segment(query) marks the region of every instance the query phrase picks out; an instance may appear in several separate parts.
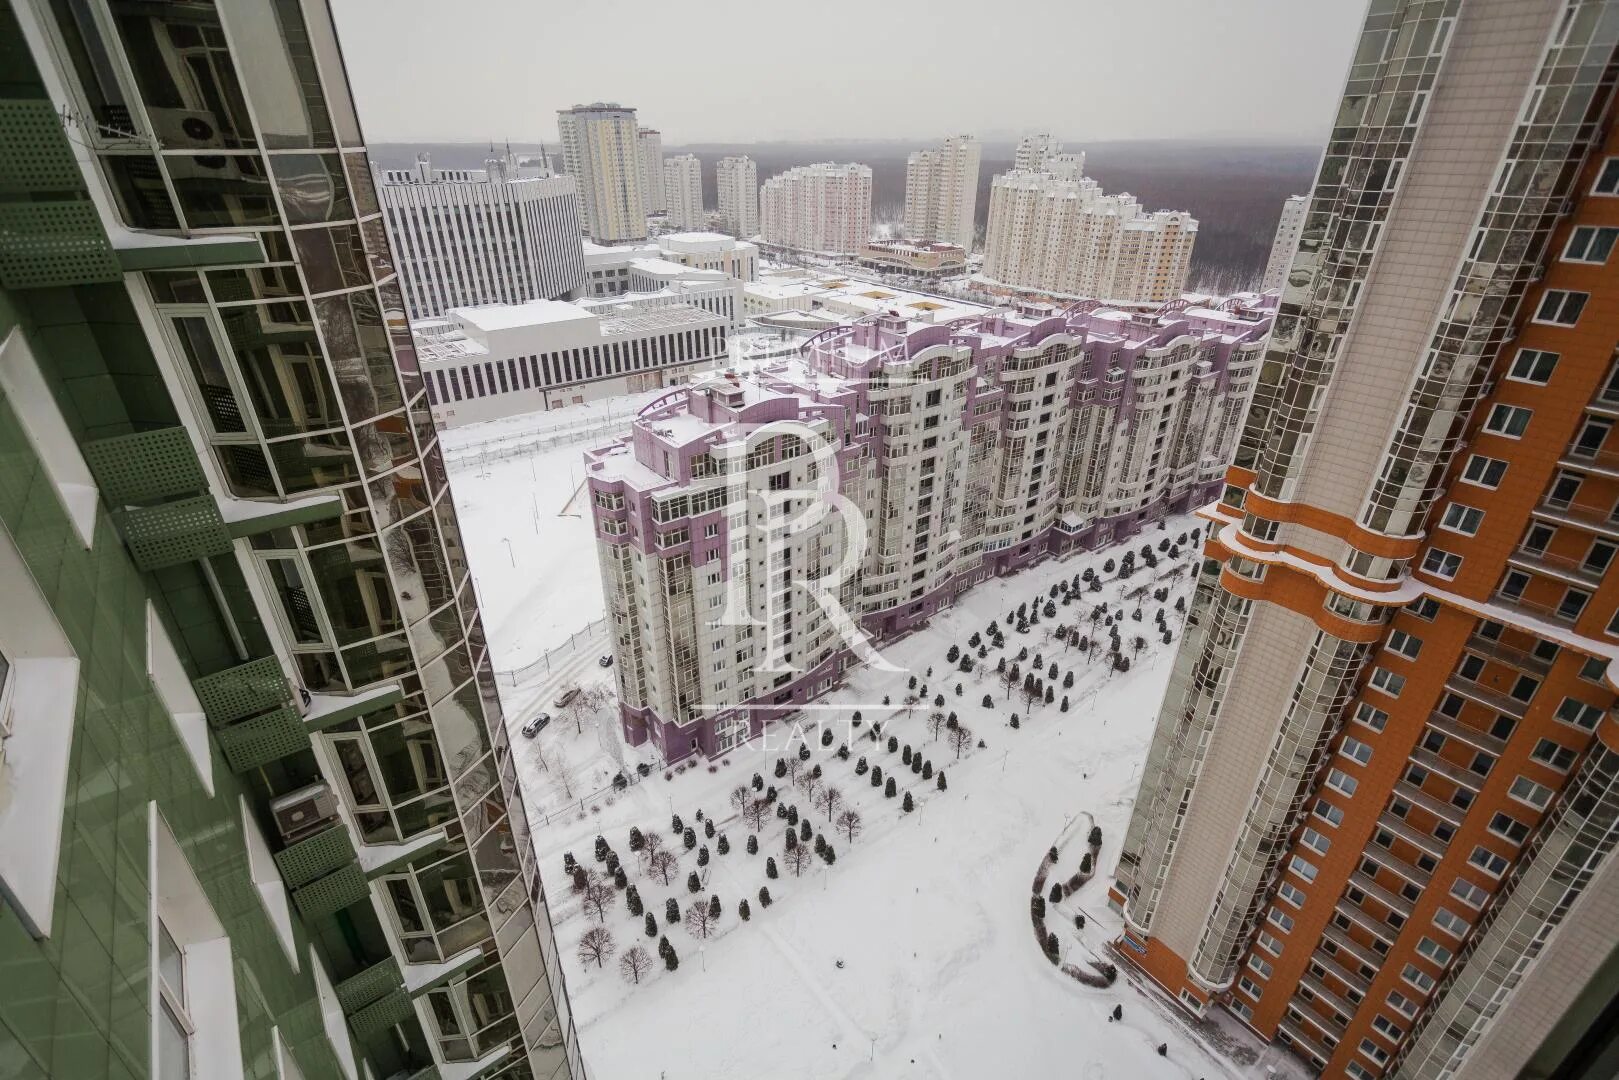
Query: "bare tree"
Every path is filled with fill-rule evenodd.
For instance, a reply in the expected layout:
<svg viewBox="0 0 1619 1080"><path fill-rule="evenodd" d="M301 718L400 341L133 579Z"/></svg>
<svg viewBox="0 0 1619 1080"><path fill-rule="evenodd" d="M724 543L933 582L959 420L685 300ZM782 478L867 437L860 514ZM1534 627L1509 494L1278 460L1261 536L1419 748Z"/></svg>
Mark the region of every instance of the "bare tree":
<svg viewBox="0 0 1619 1080"><path fill-rule="evenodd" d="M834 814L843 803L843 795L838 789L828 786L824 786L813 794L812 799L816 809L825 812L828 821L831 822Z"/></svg>
<svg viewBox="0 0 1619 1080"><path fill-rule="evenodd" d="M699 900L691 904L684 916L685 927L692 936L701 939L707 939L713 932L716 927L717 920L712 914L709 905Z"/></svg>
<svg viewBox="0 0 1619 1080"><path fill-rule="evenodd" d="M619 967L622 976L633 983L638 984L642 976L646 974L652 967L652 961L649 953L643 948L637 945L626 951L620 958Z"/></svg>
<svg viewBox="0 0 1619 1080"><path fill-rule="evenodd" d="M903 703L908 718L914 708L920 701L919 697L913 693L905 695Z"/></svg>
<svg viewBox="0 0 1619 1080"><path fill-rule="evenodd" d="M587 884L582 896L582 903L586 912L596 919L597 923L605 923L607 912L617 901L617 891L611 883L599 879Z"/></svg>
<svg viewBox="0 0 1619 1080"><path fill-rule="evenodd" d="M787 755L785 759L786 777L790 782L796 782L798 776L800 772L805 766L803 761L795 753Z"/></svg>
<svg viewBox="0 0 1619 1080"><path fill-rule="evenodd" d="M1043 691L1037 687L1032 679L1023 683L1019 689L1020 697L1028 711L1035 705L1044 701Z"/></svg>
<svg viewBox="0 0 1619 1080"><path fill-rule="evenodd" d="M578 956L581 963L596 962L599 968L603 965L604 961L611 956L615 948L613 937L610 931L603 926L596 926L587 931L581 939L578 948Z"/></svg>
<svg viewBox="0 0 1619 1080"><path fill-rule="evenodd" d="M948 738L949 743L958 761L963 751L972 745L973 735L970 729L963 724L950 731Z"/></svg>
<svg viewBox="0 0 1619 1080"><path fill-rule="evenodd" d="M666 886L670 884L673 877L677 875L679 862L678 858L670 851L666 849L660 849L649 859L649 873L660 880Z"/></svg>
<svg viewBox="0 0 1619 1080"><path fill-rule="evenodd" d="M573 775L568 754L565 748L559 744L555 746L555 774L558 786L565 800L571 802L575 797L575 779Z"/></svg>
<svg viewBox="0 0 1619 1080"><path fill-rule="evenodd" d="M789 869L791 869L795 877L801 875L811 858L811 854L808 845L798 844L785 850L783 854L783 860Z"/></svg>
<svg viewBox="0 0 1619 1080"><path fill-rule="evenodd" d="M740 813L753 799L751 790L745 785L740 785L732 790L729 797L729 803L734 810Z"/></svg>
<svg viewBox="0 0 1619 1080"><path fill-rule="evenodd" d="M818 797L820 791L824 789L824 782L810 771L802 772L796 779L795 783L807 799L813 803Z"/></svg>
<svg viewBox="0 0 1619 1080"><path fill-rule="evenodd" d="M762 799L757 799L750 802L742 811L743 820L750 830L757 833L763 827L769 815L769 801Z"/></svg>
<svg viewBox="0 0 1619 1080"><path fill-rule="evenodd" d="M855 809L845 809L837 818L837 827L846 837L851 844L864 828L860 814Z"/></svg>
<svg viewBox="0 0 1619 1080"><path fill-rule="evenodd" d="M931 738L936 739L945 728L947 721L946 713L940 711L934 711L927 717L927 729Z"/></svg>
<svg viewBox="0 0 1619 1080"><path fill-rule="evenodd" d="M643 853L649 861L665 848L665 840L655 827L642 828L643 840Z"/></svg>

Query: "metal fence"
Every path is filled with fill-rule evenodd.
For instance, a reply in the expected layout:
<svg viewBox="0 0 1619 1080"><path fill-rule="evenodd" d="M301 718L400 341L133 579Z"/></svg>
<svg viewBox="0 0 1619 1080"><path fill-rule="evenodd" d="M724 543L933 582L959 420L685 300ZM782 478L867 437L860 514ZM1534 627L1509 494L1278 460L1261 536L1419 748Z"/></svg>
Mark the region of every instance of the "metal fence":
<svg viewBox="0 0 1619 1080"><path fill-rule="evenodd" d="M516 669L495 671L496 679L510 687L521 686L536 678L550 674L561 660L572 655L595 638L597 634L606 628L607 620L603 616L571 634L567 642L555 646L530 663Z"/></svg>

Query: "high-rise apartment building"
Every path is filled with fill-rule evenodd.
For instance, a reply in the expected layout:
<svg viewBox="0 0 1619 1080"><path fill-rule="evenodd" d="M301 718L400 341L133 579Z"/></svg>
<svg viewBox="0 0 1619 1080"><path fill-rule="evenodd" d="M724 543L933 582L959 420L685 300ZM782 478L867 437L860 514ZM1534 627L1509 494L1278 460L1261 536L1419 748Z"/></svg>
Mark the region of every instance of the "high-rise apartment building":
<svg viewBox="0 0 1619 1080"><path fill-rule="evenodd" d="M910 153L907 163L904 228L907 239L954 244L970 252L973 247L981 146L977 139L968 134L947 137L940 146Z"/></svg>
<svg viewBox="0 0 1619 1080"><path fill-rule="evenodd" d="M1277 323L1222 500L1207 512L1216 524L1119 860L1112 900L1127 919L1120 949L1194 1013L1221 1006L1328 1077L1408 1079L1613 1076L1619 903L1619 735L1612 664L1619 651L1614 428L1619 299L1610 257L1619 229L1619 145L1610 114L1619 49L1619 7L1576 0L1375 1L1369 10L1310 200Z"/></svg>
<svg viewBox="0 0 1619 1080"><path fill-rule="evenodd" d="M721 216L723 230L740 238L750 238L759 232L757 164L751 159L742 155L722 158L716 166L717 205Z"/></svg>
<svg viewBox="0 0 1619 1080"><path fill-rule="evenodd" d="M1106 195L1095 181L1083 175L1084 154L1051 154L1039 172L1012 171L993 178L980 284L1000 294L1099 299L1120 304L1157 304L1173 300L1184 290L1198 223L1187 213L1176 211L1148 212L1129 194Z"/></svg>
<svg viewBox="0 0 1619 1080"><path fill-rule="evenodd" d="M644 208L648 215L660 214L669 210L664 178L664 160L661 141L661 131L649 128L638 128L637 134L638 160L641 174Z"/></svg>
<svg viewBox="0 0 1619 1080"><path fill-rule="evenodd" d="M439 316L452 307L566 298L584 284L578 197L573 177L552 177L544 170L521 166L511 154L486 161L484 169L435 170L424 152L411 170L377 170L376 186L399 271L408 316L412 321Z"/></svg>
<svg viewBox="0 0 1619 1080"><path fill-rule="evenodd" d="M1309 195L1294 195L1284 202L1260 288L1265 291L1280 290L1284 286L1296 252L1309 202Z"/></svg>
<svg viewBox="0 0 1619 1080"><path fill-rule="evenodd" d="M606 244L644 240L647 235L646 176L649 172L634 109L608 103L595 103L557 111L564 172L574 178L580 196L581 228L595 241Z"/></svg>
<svg viewBox="0 0 1619 1080"><path fill-rule="evenodd" d="M0 698L6 702L0 778L1 1054L7 1073L25 1077L160 1076L168 1079L583 1076L479 613L366 152L327 4L87 3L0 5L5 101L0 113Z"/></svg>
<svg viewBox="0 0 1619 1080"><path fill-rule="evenodd" d="M702 194L701 163L694 154L680 154L664 160L663 173L668 223L680 231L701 231L706 223L703 207Z"/></svg>
<svg viewBox="0 0 1619 1080"><path fill-rule="evenodd" d="M1042 171L1048 159L1061 152L1061 144L1048 133L1032 133L1022 137L1015 149L1013 169L1020 171ZM1082 163L1083 155L1079 155Z"/></svg>
<svg viewBox="0 0 1619 1080"><path fill-rule="evenodd" d="M822 163L797 167L767 179L760 192L761 243L785 250L849 256L858 254L871 234L871 169L859 164Z"/></svg>
<svg viewBox="0 0 1619 1080"><path fill-rule="evenodd" d="M878 640L912 630L989 575L1013 572L1048 554L1120 540L1219 491L1222 462L1235 443L1272 315L1249 297L1141 315L1081 305L1066 313L990 314L933 326L886 314L822 332L796 360L771 363L751 375L711 374L641 414L629 436L585 455L599 557L615 648L624 734L635 745L650 741L666 760L723 753L779 715L830 689L850 660L849 637L804 583L842 566L852 526L841 514L858 515L867 543L836 587L843 613ZM841 510L819 518L832 492L847 498Z"/></svg>

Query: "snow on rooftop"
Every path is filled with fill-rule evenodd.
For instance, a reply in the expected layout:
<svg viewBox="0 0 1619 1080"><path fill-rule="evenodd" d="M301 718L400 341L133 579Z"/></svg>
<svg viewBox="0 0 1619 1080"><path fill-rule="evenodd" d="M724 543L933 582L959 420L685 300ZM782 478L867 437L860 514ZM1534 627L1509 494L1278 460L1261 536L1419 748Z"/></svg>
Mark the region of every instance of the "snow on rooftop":
<svg viewBox="0 0 1619 1080"><path fill-rule="evenodd" d="M541 299L518 304L495 304L451 309L450 315L467 326L485 333L542 324L594 319L594 314L576 305L561 301Z"/></svg>

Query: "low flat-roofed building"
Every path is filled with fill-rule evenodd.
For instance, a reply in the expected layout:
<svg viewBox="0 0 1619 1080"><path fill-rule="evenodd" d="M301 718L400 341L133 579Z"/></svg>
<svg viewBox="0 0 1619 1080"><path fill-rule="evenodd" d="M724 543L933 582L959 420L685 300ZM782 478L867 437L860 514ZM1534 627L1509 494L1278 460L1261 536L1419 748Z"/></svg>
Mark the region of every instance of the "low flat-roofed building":
<svg viewBox="0 0 1619 1080"><path fill-rule="evenodd" d="M952 243L897 239L893 240L873 240L867 243L860 253L858 262L863 266L889 273L898 273L922 279L934 279L962 274L966 270L967 252L960 246Z"/></svg>
<svg viewBox="0 0 1619 1080"><path fill-rule="evenodd" d="M558 301L451 309L444 317L412 324L435 424L447 428L670 385L712 366L727 356L730 319L672 296L655 303L617 303L611 311Z"/></svg>

